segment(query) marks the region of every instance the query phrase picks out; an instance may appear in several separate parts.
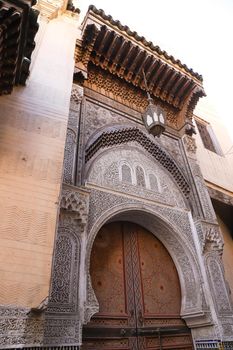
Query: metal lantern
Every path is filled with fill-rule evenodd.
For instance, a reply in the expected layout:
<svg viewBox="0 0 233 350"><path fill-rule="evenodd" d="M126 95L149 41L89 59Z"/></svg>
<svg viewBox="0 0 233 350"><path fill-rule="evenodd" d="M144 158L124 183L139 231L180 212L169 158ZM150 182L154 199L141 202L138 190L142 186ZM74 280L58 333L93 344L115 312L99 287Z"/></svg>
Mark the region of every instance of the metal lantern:
<svg viewBox="0 0 233 350"><path fill-rule="evenodd" d="M166 115L164 110L160 107L155 105L148 91L148 88L145 73L143 69L143 75L144 83L147 93L148 99L148 103L149 101L147 108L142 117L144 124L148 131L150 133L154 136L160 137L161 134L165 131L166 119Z"/></svg>
<svg viewBox="0 0 233 350"><path fill-rule="evenodd" d="M148 97L149 103L146 110L143 115L143 121L149 133L150 133L154 136L160 137L160 136L165 130L166 120L166 116L164 110L160 107L155 105L153 102L152 98L150 96Z"/></svg>

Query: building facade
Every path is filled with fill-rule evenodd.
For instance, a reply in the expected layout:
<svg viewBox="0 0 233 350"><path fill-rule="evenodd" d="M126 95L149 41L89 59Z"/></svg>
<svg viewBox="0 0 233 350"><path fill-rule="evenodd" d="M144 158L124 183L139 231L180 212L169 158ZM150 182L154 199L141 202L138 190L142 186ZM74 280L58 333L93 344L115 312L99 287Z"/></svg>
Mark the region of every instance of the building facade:
<svg viewBox="0 0 233 350"><path fill-rule="evenodd" d="M217 217L208 192L220 200L215 181L210 181L210 172L204 170L205 160L197 150L194 135L193 111L200 97L205 96L201 76L136 33L92 6L78 31L76 14L66 13L66 3L54 8L49 3L42 19L31 75L26 88L18 88L9 96L1 97L5 131L2 146L6 151L6 162L2 162L2 185L5 192L2 211L4 215L1 238L5 248L2 272L5 294L1 296L2 348L83 349L188 349L233 348L233 312L230 291L232 287L230 273L231 249L230 244L223 264L224 241ZM151 135L141 119L148 105L148 90L155 104L166 113L166 130L159 138ZM223 184L225 201L231 201L230 189ZM202 130L197 116L196 121L198 145ZM228 263L227 276L230 283L226 282L224 268ZM43 13L43 1L37 5ZM19 148L14 147L18 138Z"/></svg>

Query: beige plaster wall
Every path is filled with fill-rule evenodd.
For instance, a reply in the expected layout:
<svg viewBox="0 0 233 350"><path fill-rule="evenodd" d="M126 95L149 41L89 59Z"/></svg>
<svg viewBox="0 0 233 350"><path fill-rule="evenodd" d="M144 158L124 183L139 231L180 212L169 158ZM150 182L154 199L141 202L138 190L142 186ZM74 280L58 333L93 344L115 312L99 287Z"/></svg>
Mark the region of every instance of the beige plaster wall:
<svg viewBox="0 0 233 350"><path fill-rule="evenodd" d="M62 173L64 147L74 64L73 59L77 26L72 20L63 16L48 23L42 22L37 40L37 48L34 55L31 74L26 87L17 87L11 95L0 97L0 211L1 215L0 226L0 244L1 248L0 259L0 304L6 304L36 307L48 294L49 290L52 256Z"/></svg>
<svg viewBox="0 0 233 350"><path fill-rule="evenodd" d="M223 260L225 272L225 276L231 290L232 300L233 298L233 240L230 232L226 225L224 223L218 215L217 218L219 224L221 228L221 231L223 235L224 241Z"/></svg>
<svg viewBox="0 0 233 350"><path fill-rule="evenodd" d="M233 147L229 153L228 152L233 145L233 142L223 121L222 116L215 111L206 98L200 100L195 111L195 115L210 123L210 124L222 151L221 155L217 154L206 149L203 144L197 129L196 141L197 145L197 158L201 168L204 177L206 181L210 182L228 191L233 192Z"/></svg>

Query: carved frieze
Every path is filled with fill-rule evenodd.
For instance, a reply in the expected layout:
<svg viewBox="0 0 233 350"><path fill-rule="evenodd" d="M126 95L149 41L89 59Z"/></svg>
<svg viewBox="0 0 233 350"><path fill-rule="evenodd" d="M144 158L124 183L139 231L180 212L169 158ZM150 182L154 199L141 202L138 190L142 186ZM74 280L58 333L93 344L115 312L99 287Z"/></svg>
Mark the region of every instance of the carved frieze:
<svg viewBox="0 0 233 350"><path fill-rule="evenodd" d="M35 315L30 312L30 308L9 307L5 306L1 306L0 309L0 348L12 348L21 347L26 344L30 344L36 346L41 345L43 341L44 325L44 316L40 314L39 315Z"/></svg>
<svg viewBox="0 0 233 350"><path fill-rule="evenodd" d="M115 77L109 73L97 67L90 65L88 76L88 80L85 81L84 86L96 91L117 101L136 110L141 113L144 112L148 104L147 98L145 92L138 88L126 82L119 78ZM179 122L177 116L177 110L173 107L169 106L165 103L160 100L155 98L155 103L159 105L163 108L166 113L167 121L168 125L176 129L180 128Z"/></svg>
<svg viewBox="0 0 233 350"><path fill-rule="evenodd" d="M56 317L47 317L46 319L44 337L43 343L50 345L50 344L57 345L56 349L63 344L70 345L74 344L79 345L81 344L81 323L78 316L67 316L62 318ZM65 349L67 347L63 346L61 347Z"/></svg>

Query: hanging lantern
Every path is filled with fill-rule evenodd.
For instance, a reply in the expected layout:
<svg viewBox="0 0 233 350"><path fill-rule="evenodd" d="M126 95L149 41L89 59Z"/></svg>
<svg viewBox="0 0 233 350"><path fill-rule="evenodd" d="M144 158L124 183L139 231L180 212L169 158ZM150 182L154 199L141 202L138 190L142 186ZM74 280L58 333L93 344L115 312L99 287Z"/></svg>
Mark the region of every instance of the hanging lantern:
<svg viewBox="0 0 233 350"><path fill-rule="evenodd" d="M165 131L166 121L166 116L164 111L160 106L156 106L153 102L152 98L150 96L148 97L149 103L147 107L147 108L142 117L144 124L148 131L150 133L154 136L160 137L161 134Z"/></svg>
<svg viewBox="0 0 233 350"><path fill-rule="evenodd" d="M160 106L156 106L153 101L148 91L148 88L145 73L143 69L142 73L143 71L144 84L147 92L148 100L148 105L142 117L144 124L148 131L150 133L154 136L160 137L160 136L165 130L166 120L166 116L165 112Z"/></svg>

